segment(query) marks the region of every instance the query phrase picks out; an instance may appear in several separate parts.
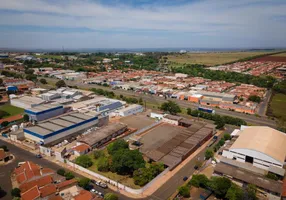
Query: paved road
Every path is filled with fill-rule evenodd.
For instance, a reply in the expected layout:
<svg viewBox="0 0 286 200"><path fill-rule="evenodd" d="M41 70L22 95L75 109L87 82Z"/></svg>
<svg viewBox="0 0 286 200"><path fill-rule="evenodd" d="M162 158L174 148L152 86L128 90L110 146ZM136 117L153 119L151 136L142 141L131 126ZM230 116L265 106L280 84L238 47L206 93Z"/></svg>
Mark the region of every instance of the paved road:
<svg viewBox="0 0 286 200"><path fill-rule="evenodd" d="M79 82L73 81L65 81L68 85L72 86L76 86L80 88L88 89L95 88L101 88L105 90L113 91L115 94L119 95L121 94L125 96L129 96L140 97L145 101L155 104L159 105L167 101L165 98L157 96L151 95L142 94L133 92L134 91L118 90L120 89L112 90L111 88L107 87L100 86L93 84L84 84ZM257 117L253 115L246 114L222 109L215 108L211 108L215 110L217 114L229 116L236 117L243 119L247 122L252 124L259 125L269 126L274 128L277 126L275 121L271 120L266 117L262 116L263 117ZM175 99L170 99L176 102L180 107L185 108L197 109L199 104L191 103L187 101L186 101ZM59 79L55 79L47 78L48 81L55 82Z"/></svg>
<svg viewBox="0 0 286 200"><path fill-rule="evenodd" d="M265 96L265 97L261 103L258 110L258 114L261 116L266 116L267 106L268 108L268 103L270 99L272 92L271 90L268 90Z"/></svg>

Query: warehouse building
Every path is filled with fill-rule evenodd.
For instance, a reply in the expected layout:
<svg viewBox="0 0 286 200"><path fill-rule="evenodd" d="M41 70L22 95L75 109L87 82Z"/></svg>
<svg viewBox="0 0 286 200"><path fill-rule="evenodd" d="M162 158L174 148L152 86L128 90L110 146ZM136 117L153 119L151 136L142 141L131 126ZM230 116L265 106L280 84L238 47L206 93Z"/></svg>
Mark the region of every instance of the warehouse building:
<svg viewBox="0 0 286 200"><path fill-rule="evenodd" d="M141 105L133 104L129 106L121 109L116 112L117 115L118 113L118 115L123 117L126 116L132 115L140 112L143 112L144 109L143 108Z"/></svg>
<svg viewBox="0 0 286 200"><path fill-rule="evenodd" d="M127 130L127 125L122 123L113 123L108 125L94 131L85 135L77 141L86 144L94 148L96 148L111 140L113 138L114 138L123 133Z"/></svg>
<svg viewBox="0 0 286 200"><path fill-rule="evenodd" d="M285 171L283 167L285 163L286 153L286 134L279 131L265 126L253 126L243 128L234 136L228 146L222 151L222 156L229 159L235 160L239 162L250 164L255 167L263 169L281 176L284 176Z"/></svg>
<svg viewBox="0 0 286 200"><path fill-rule="evenodd" d="M178 130L173 130L176 132L171 134L176 136L174 136L164 142L159 141L159 143L154 144L155 148L150 149L144 154L149 158L157 162L161 162L165 165L169 167L170 170L172 170L185 159L193 153L203 144L208 140L215 134L214 129L215 131L214 125L206 123L200 122L191 122L191 125L187 128L181 128ZM157 134L156 130L153 131ZM158 134L164 134L163 132ZM144 142L143 143L143 149L144 147ZM141 147L141 151L143 150ZM141 140L139 141L145 141Z"/></svg>
<svg viewBox="0 0 286 200"><path fill-rule="evenodd" d="M39 105L44 103L45 101L39 98L35 97L25 96L21 96L23 97L10 98L10 101L11 105L25 109L31 108Z"/></svg>
<svg viewBox="0 0 286 200"><path fill-rule="evenodd" d="M51 145L59 142L70 137L75 136L82 133L88 129L98 124L98 116L91 116L76 112L71 112L73 113L68 113L63 115L43 121L34 126L30 127L24 128L24 134L25 138L34 142L47 145Z"/></svg>
<svg viewBox="0 0 286 200"><path fill-rule="evenodd" d="M64 109L63 106L59 105L46 104L42 104L31 108L25 109L25 113L29 116L30 121L36 121L36 122L45 120L62 114L64 113Z"/></svg>
<svg viewBox="0 0 286 200"><path fill-rule="evenodd" d="M221 93L213 92L201 91L198 93L204 96L204 98L202 99L206 100L218 102L220 102L233 103L235 99L236 96L232 94Z"/></svg>

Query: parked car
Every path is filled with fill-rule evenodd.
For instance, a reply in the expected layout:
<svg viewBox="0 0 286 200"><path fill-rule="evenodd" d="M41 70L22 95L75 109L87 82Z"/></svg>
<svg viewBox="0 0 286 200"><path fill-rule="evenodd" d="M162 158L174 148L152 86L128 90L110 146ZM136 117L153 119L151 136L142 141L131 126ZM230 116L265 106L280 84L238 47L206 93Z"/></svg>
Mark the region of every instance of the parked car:
<svg viewBox="0 0 286 200"><path fill-rule="evenodd" d="M38 158L42 158L42 155L41 154L37 154L36 157Z"/></svg>
<svg viewBox="0 0 286 200"><path fill-rule="evenodd" d="M188 179L188 177L186 175L183 179L183 181L189 180Z"/></svg>
<svg viewBox="0 0 286 200"><path fill-rule="evenodd" d="M95 189L91 189L90 192L96 194L97 191Z"/></svg>
<svg viewBox="0 0 286 200"><path fill-rule="evenodd" d="M105 189L108 187L107 184L106 184L102 182L101 183L100 181L99 186Z"/></svg>

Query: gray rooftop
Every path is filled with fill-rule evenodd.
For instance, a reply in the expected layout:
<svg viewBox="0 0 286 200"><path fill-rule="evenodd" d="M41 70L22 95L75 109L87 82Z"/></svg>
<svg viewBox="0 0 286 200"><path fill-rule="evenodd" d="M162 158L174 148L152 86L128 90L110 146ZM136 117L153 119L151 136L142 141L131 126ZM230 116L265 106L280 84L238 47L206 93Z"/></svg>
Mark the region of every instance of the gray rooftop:
<svg viewBox="0 0 286 200"><path fill-rule="evenodd" d="M39 112L47 110L61 106L62 105L56 104L43 104L27 109L28 110L34 112Z"/></svg>
<svg viewBox="0 0 286 200"><path fill-rule="evenodd" d="M61 129L69 127L73 125L84 121L90 119L94 117L87 115L86 115L79 113L68 113L49 119L41 122L39 123L34 126L25 128L25 130L28 130L43 136L46 135L47 135L53 132L61 130ZM76 115L79 114L78 116Z"/></svg>

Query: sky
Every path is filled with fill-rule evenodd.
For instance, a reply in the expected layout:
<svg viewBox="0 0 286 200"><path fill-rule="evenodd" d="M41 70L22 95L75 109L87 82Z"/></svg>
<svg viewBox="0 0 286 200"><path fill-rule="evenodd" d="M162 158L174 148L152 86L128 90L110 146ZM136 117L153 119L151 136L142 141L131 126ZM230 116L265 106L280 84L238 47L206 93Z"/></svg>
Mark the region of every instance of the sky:
<svg viewBox="0 0 286 200"><path fill-rule="evenodd" d="M286 48L286 0L167 0L0 0L0 48L63 48L107 48Z"/></svg>

